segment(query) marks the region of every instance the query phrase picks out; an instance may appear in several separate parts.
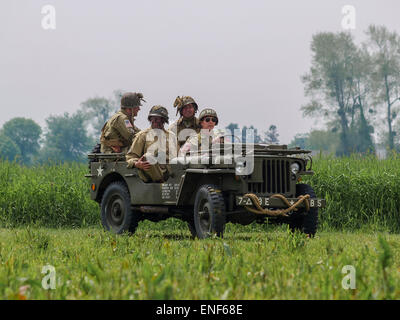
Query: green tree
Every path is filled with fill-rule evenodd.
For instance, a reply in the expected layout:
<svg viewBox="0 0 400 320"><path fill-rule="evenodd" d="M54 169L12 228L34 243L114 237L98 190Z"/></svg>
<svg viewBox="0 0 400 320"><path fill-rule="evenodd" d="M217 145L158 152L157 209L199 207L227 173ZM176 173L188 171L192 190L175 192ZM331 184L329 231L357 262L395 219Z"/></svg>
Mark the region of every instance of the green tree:
<svg viewBox="0 0 400 320"><path fill-rule="evenodd" d="M100 135L101 130L103 126L110 117L116 112L119 107L122 94L122 91L118 90L114 90L114 98L109 99L102 97L98 97L90 98L85 101L81 103L81 109L85 116L88 123L93 129L93 136L97 139Z"/></svg>
<svg viewBox="0 0 400 320"><path fill-rule="evenodd" d="M400 36L395 32L390 32L385 26L377 26L371 25L366 32L368 39L365 45L371 56L373 69L372 76L372 87L376 103L381 104L385 106L386 121L388 133L387 138L387 145L390 150L394 149L394 138L396 133L393 129L393 122L397 116L398 111L395 107L399 104L400 96Z"/></svg>
<svg viewBox="0 0 400 320"><path fill-rule="evenodd" d="M21 157L22 162L26 164L31 162L33 156L36 155L40 147L39 143L39 139L42 132L41 127L33 120L20 117L14 118L5 123L2 128L1 133L6 136L10 138L17 146L19 150Z"/></svg>
<svg viewBox="0 0 400 320"><path fill-rule="evenodd" d="M7 136L3 134L0 134L0 159L12 161L17 159L21 156L21 152L18 146L12 139Z"/></svg>
<svg viewBox="0 0 400 320"><path fill-rule="evenodd" d="M311 46L312 54L312 65L309 73L301 77L305 87L305 95L311 98L310 102L302 107L304 116L321 117L328 121L330 129L335 129L339 131L340 143L337 149L337 155L348 155L355 150L353 135L360 135L368 141L371 141L371 129L365 116L366 99L369 92L367 84L368 78L368 55L355 45L352 36L348 33L324 33L314 34Z"/></svg>
<svg viewBox="0 0 400 320"><path fill-rule="evenodd" d="M88 135L85 124L86 117L82 112L78 112L70 116L67 112L62 116L51 116L46 119L47 126L45 134L44 146L40 160L43 161L51 160L56 161L85 161L87 152L90 150L94 143L94 141Z"/></svg>
<svg viewBox="0 0 400 320"><path fill-rule="evenodd" d="M277 127L274 125L270 125L269 130L264 132L264 142L268 144L279 144L279 135L277 131Z"/></svg>

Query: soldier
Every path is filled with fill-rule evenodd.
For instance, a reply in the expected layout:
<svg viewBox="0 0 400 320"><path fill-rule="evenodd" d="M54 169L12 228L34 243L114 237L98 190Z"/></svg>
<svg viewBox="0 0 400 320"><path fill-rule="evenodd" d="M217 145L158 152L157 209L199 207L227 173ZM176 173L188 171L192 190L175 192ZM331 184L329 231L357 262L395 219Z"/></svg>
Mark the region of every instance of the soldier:
<svg viewBox="0 0 400 320"><path fill-rule="evenodd" d="M178 96L175 101L173 106L177 108L176 114L180 113L180 118L172 124L168 129L175 134L178 139L178 144L180 148L186 141L185 137L179 137L180 132L185 129L189 129L194 130L197 134L200 130L200 125L198 120L195 116L195 114L198 110L198 106L192 97L188 96L184 96L180 97Z"/></svg>
<svg viewBox="0 0 400 320"><path fill-rule="evenodd" d="M201 131L196 135L191 136L188 140L182 147L180 150L180 154L185 154L194 149L201 150L201 145L207 144L206 139L208 139L208 145L211 149L211 145L218 142L223 143L223 137L219 134L214 131L214 127L218 124L218 118L217 114L215 110L210 108L205 108L207 109L202 110L199 116L200 121Z"/></svg>
<svg viewBox="0 0 400 320"><path fill-rule="evenodd" d="M153 106L149 112L148 119L151 124L151 127L138 133L135 138L126 156L126 159L128 163L128 168L132 168L134 167L139 169L139 177L145 182L154 182L161 183L168 180L171 169L168 164L171 156L174 159L177 155L176 136L170 131L164 129L164 124L169 122L168 113L167 109L162 106ZM151 158L158 157L162 158L162 153L164 156L165 163L150 164L149 159Z"/></svg>
<svg viewBox="0 0 400 320"><path fill-rule="evenodd" d="M141 130L134 125L134 117L136 117L140 109L141 101L145 101L142 93L136 93L128 92L123 95L121 99L121 109L109 119L103 127L100 140L101 144L101 153L119 153L121 152L126 153L131 145L134 137L133 136Z"/></svg>

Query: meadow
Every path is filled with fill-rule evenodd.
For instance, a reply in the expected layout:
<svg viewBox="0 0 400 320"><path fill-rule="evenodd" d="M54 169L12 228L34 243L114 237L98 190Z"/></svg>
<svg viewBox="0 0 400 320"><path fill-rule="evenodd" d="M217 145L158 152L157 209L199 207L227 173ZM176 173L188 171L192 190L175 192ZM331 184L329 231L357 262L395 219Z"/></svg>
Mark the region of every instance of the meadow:
<svg viewBox="0 0 400 320"><path fill-rule="evenodd" d="M305 238L303 234L293 234L282 227L255 226L237 227L229 224L224 239L192 240L188 229L177 220L172 220L168 223L142 223L134 236L114 236L98 228L66 229L29 228L7 229L0 230L0 299L227 299L231 300L244 299L400 299L400 272L399 235L367 233L320 232L314 239ZM55 288L47 290L43 289L42 282L48 271L42 272L46 265L54 266ZM341 273L345 266L351 266L355 272L354 289L349 288L350 282L344 278L349 272Z"/></svg>
<svg viewBox="0 0 400 320"><path fill-rule="evenodd" d="M155 223L143 221L133 236L116 236L101 230L98 204L89 199L89 184L84 176L88 166L74 164L52 165L29 168L6 162L0 162L0 299L310 299L400 299L399 223L400 179L400 166L396 157L380 161L373 157L337 159L317 157L314 162L315 175L303 180L315 188L317 195L327 200L327 208L320 211L320 227L315 238L309 239L302 234L289 232L286 226L258 225L241 226L228 224L223 239L192 240L187 225L176 219ZM55 290L46 290L42 288L43 267L49 264L55 268L57 281ZM346 265L355 269L355 289L344 289L342 283L346 273L341 272Z"/></svg>

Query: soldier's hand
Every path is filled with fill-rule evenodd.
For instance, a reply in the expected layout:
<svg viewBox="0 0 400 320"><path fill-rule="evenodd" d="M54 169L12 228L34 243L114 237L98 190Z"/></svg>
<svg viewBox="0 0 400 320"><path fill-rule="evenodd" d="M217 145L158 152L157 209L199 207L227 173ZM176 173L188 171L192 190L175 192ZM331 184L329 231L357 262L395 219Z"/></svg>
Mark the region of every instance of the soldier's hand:
<svg viewBox="0 0 400 320"><path fill-rule="evenodd" d="M121 153L121 147L119 146L111 146L112 150L116 153Z"/></svg>
<svg viewBox="0 0 400 320"><path fill-rule="evenodd" d="M141 169L147 171L151 168L151 164L147 161L145 161L143 160L144 156L143 156L135 163L135 167L139 169Z"/></svg>

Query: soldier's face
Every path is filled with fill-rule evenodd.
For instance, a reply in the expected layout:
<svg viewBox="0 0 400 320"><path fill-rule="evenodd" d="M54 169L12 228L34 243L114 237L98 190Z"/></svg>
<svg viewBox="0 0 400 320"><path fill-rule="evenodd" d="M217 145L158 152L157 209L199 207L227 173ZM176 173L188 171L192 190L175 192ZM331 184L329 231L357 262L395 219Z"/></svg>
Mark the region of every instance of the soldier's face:
<svg viewBox="0 0 400 320"><path fill-rule="evenodd" d="M209 116L205 117L204 116L200 122L200 124L202 128L202 129L206 129L210 130L214 129L214 128L216 124L213 120L213 117ZM208 123L206 120L208 117Z"/></svg>
<svg viewBox="0 0 400 320"><path fill-rule="evenodd" d="M131 117L133 113L133 109L131 108L125 108L125 111L128 116Z"/></svg>
<svg viewBox="0 0 400 320"><path fill-rule="evenodd" d="M151 128L154 129L162 129L164 126L164 119L161 117L152 116L151 118L150 116Z"/></svg>
<svg viewBox="0 0 400 320"><path fill-rule="evenodd" d="M135 118L140 110L140 106L136 106L138 107L135 107L130 110L132 110L132 114Z"/></svg>
<svg viewBox="0 0 400 320"><path fill-rule="evenodd" d="M195 108L193 104L191 104L184 106L182 109L182 116L185 118L190 118L194 116L195 112Z"/></svg>

